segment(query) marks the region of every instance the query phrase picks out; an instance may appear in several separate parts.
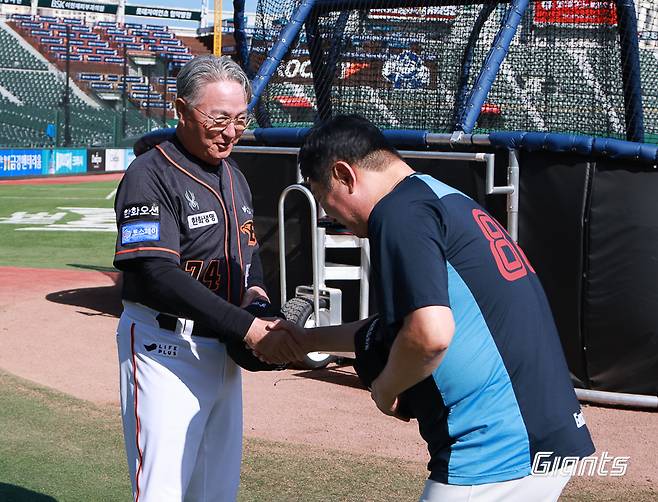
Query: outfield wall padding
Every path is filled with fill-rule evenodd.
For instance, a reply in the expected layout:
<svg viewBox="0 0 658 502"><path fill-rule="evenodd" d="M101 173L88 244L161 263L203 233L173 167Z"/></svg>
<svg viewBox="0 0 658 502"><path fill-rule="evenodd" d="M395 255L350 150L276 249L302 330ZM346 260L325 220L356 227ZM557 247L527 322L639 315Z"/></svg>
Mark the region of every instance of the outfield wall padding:
<svg viewBox="0 0 658 502"><path fill-rule="evenodd" d="M658 395L658 223L654 215L658 212L658 173L645 163L607 159L588 159L575 155L540 152L521 153L521 183L519 241L538 273L550 302L570 369L577 385L595 390Z"/></svg>
<svg viewBox="0 0 658 502"><path fill-rule="evenodd" d="M590 389L658 395L658 221L656 217L658 210L658 173L627 164L611 161L599 161L594 167L588 216L586 264L583 293L583 335Z"/></svg>
<svg viewBox="0 0 658 502"><path fill-rule="evenodd" d="M587 386L587 376L580 325L581 281L584 257L583 253L584 239L583 216L587 202L589 165L585 159L574 157L570 158L557 153L521 152L520 158L521 174L520 178L519 243L539 276L550 303L573 378L578 386Z"/></svg>

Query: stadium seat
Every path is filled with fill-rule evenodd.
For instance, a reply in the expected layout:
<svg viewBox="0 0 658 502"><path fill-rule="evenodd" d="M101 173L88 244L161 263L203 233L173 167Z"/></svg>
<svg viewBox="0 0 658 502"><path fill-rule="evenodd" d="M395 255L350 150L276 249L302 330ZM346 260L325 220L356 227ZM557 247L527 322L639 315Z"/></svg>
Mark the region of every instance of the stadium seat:
<svg viewBox="0 0 658 502"><path fill-rule="evenodd" d="M64 132L64 109L62 105L65 85L61 73L55 73L3 27L5 23L0 23L0 85L3 91L0 95L0 145L7 147L25 147L54 146L54 140L45 134L48 124L56 124L58 132L58 144L62 144ZM119 55L119 45L108 36L107 31L117 29L114 23L98 23L93 26L56 18L36 18L12 16L10 26L21 34L42 53L52 44L39 45L40 35L29 36L29 30L40 29L33 26L20 27L21 22L35 23L51 34L46 39L56 38L64 44L66 23L72 27L70 34L76 41L75 52L82 48L97 48L102 45ZM122 114L105 105L100 109L91 106L71 90L69 94L70 106L70 132L73 145L113 145L116 132L121 130ZM101 63L104 56L99 56L99 61L91 64L89 72L76 69L72 76L83 90L87 89L87 82L106 82L114 87L122 84L121 65ZM129 103L125 115L127 136L141 135L146 128L146 118L137 108L144 100L137 99ZM149 89L144 78L138 75L129 75L128 85L141 85L143 91L150 91L153 118L160 117L162 108L162 96L157 89L163 89L162 83L152 82L158 87ZM98 73L98 69L105 65L111 72ZM142 24L125 31L145 29ZM173 35L166 32L164 36L169 41ZM57 57L57 53L53 51L51 61ZM90 55L82 52L79 57Z"/></svg>

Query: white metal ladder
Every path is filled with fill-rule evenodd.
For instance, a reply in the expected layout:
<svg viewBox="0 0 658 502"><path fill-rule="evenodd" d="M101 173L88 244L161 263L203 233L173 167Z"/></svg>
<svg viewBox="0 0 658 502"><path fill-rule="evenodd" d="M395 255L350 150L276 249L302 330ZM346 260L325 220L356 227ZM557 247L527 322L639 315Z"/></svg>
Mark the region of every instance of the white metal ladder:
<svg viewBox="0 0 658 502"><path fill-rule="evenodd" d="M311 234L313 281L312 286L297 286L296 291L297 296L312 296L316 326L320 324L320 296L329 299L330 324L342 324L341 293L339 289L326 287L325 280L360 280L359 319L367 318L369 311L369 277L370 265L369 242L367 238L360 238L352 234L328 234L325 228L318 226L318 210L316 202L312 194L308 188L300 184L294 184L285 188L279 199L278 214L279 236L279 252L281 305L285 304L287 297L287 293L285 249L285 226L284 217L285 201L289 193L293 191L298 191L305 195L310 205L311 217ZM326 249L355 249L360 248L360 265L346 265L326 261Z"/></svg>

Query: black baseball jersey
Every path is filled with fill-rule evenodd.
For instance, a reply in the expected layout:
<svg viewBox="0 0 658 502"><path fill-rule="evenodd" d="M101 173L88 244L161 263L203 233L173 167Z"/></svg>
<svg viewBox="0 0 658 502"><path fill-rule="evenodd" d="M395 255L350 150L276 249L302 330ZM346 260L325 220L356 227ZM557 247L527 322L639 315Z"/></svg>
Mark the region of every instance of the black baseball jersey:
<svg viewBox="0 0 658 502"><path fill-rule="evenodd" d="M427 175L413 174L402 181L374 207L368 222L373 275L380 315L395 334L406 316L419 308L434 305L450 307L455 321L454 335L442 362L430 377L404 393L430 451L430 478L441 483L468 485L506 481L529 475L539 462L556 461L560 458L588 456L594 448L572 385L549 305L535 271L520 248L500 225L469 197Z"/></svg>
<svg viewBox="0 0 658 502"><path fill-rule="evenodd" d="M224 160L220 167L205 165L186 151L176 138L164 142L135 159L127 171L118 189L115 202L118 230L114 264L121 269L127 268L131 260L143 258L158 258L172 261L220 297L238 306L246 288L262 284L257 242L254 230L251 194L246 180L231 159ZM124 299L139 302L158 309L157 298L150 304L143 294L143 288L133 274L125 274ZM252 261L257 269L252 274Z"/></svg>

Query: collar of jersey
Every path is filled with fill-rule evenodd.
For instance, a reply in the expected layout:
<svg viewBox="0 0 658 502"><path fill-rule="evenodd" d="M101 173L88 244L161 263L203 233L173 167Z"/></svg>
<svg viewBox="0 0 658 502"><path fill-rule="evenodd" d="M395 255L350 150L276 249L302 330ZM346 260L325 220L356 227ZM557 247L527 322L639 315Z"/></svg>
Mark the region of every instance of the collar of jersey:
<svg viewBox="0 0 658 502"><path fill-rule="evenodd" d="M213 166L198 158L189 152L175 134L174 136L170 141L176 151L175 153L177 157L175 160L180 163L181 159L185 159L184 165L188 165L191 164L200 168L204 171L209 173L221 175L223 161L219 165ZM169 150L172 154L174 153Z"/></svg>

